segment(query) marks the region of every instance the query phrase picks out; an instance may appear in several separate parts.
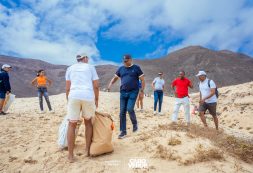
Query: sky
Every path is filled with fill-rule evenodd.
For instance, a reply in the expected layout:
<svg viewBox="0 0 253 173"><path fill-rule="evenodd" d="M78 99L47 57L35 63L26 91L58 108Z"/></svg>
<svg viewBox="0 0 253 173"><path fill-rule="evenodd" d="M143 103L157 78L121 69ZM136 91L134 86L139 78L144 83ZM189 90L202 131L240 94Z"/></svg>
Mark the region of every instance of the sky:
<svg viewBox="0 0 253 173"><path fill-rule="evenodd" d="M0 0L0 55L6 55L24 58L30 58L43 60L55 64L64 64L69 65L75 62L75 55L83 53L88 55L92 64L120 64L123 54L131 54L134 58L141 59L159 58L181 48L192 45L200 45L215 50L222 50L227 49L232 51L244 53L253 57L253 0L140 0Z"/></svg>

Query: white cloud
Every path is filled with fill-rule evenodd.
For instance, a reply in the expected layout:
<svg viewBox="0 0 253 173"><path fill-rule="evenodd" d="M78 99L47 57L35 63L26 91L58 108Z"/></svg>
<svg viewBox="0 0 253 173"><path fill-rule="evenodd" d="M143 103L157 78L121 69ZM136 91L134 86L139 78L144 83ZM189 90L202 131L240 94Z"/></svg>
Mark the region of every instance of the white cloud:
<svg viewBox="0 0 253 173"><path fill-rule="evenodd" d="M102 61L99 57L99 52L96 47L95 43L96 37L96 33L105 18L93 8L89 8L85 6L80 5L57 8L53 11L52 8L56 7L58 2L47 2L43 4L39 1L29 1L29 4L33 10L25 9L11 9L3 8L0 12L0 33L1 31L0 39L2 44L0 45L1 53L11 54L10 52L22 57L36 58L54 63L65 64L69 64L74 62L76 54L84 52L91 56L91 63L101 63ZM97 22L93 23L93 22L97 17Z"/></svg>
<svg viewBox="0 0 253 173"><path fill-rule="evenodd" d="M96 46L98 32L101 27L109 27L102 35L106 37L133 42L147 40L158 31L170 34L164 37L165 42L171 42L170 38L179 38L183 41L169 48L167 52L191 45L199 45L221 49L229 49L235 51L242 51L253 54L253 21L251 17L253 14L253 7L244 6L246 0L198 0L146 0L145 2L141 0L129 0L125 1L111 0L77 0L73 1L55 0L46 1L42 0L22 0L22 8L12 3L13 8L7 8L0 4L0 48L1 54L16 54L22 57L26 57L37 58L55 63L61 63L68 64L72 63L74 58L77 53L84 52L88 53L92 58L92 63L106 63L101 59L99 51ZM146 56L156 56L164 52L164 45L157 45L157 49L153 52L147 54Z"/></svg>

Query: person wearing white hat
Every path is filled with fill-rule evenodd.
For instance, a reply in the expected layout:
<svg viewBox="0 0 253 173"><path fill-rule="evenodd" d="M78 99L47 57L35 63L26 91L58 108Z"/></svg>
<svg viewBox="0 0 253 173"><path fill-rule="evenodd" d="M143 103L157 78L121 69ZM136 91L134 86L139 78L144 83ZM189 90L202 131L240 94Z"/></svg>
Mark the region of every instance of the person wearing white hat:
<svg viewBox="0 0 253 173"><path fill-rule="evenodd" d="M5 115L6 113L2 111L5 100L7 94L11 93L11 85L10 85L8 72L10 72L12 68L10 65L6 64L4 64L1 69L0 74L0 115Z"/></svg>
<svg viewBox="0 0 253 173"><path fill-rule="evenodd" d="M80 55L76 55L77 63L71 66L67 69L66 76L66 97L68 101L67 114L67 118L69 122L68 130L67 134L68 148L69 153L68 158L70 162L74 162L74 155L73 150L74 152L75 138L75 131L77 123L80 119L80 113L84 120L85 126L86 148L87 156L89 156L90 147L92 139L93 133L92 119L95 115L95 110L98 106L99 93L99 89L98 76L95 67L89 64L88 63L89 59L87 55L84 54Z"/></svg>
<svg viewBox="0 0 253 173"><path fill-rule="evenodd" d="M218 119L216 113L217 102L218 92L216 85L213 80L208 79L205 71L199 71L196 77L198 77L200 82L199 83L200 96L199 107L199 115L205 127L207 127L205 113L208 109L209 112L212 116L213 117L216 129L217 131L218 129Z"/></svg>

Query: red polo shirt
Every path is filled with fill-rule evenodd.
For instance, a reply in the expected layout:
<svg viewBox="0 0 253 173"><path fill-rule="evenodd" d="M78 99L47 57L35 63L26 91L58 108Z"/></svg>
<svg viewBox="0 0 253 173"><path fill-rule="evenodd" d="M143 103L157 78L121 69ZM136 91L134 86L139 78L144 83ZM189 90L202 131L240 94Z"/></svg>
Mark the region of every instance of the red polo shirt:
<svg viewBox="0 0 253 173"><path fill-rule="evenodd" d="M191 82L189 79L185 78L183 79L177 78L172 82L172 86L175 86L176 88L176 93L178 98L183 98L187 96L188 96L188 87L190 86Z"/></svg>

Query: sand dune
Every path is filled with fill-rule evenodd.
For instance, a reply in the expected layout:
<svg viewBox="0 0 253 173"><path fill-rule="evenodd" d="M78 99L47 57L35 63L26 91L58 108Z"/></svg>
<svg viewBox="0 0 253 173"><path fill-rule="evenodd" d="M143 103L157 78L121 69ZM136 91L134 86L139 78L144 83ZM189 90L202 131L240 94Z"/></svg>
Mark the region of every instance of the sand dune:
<svg viewBox="0 0 253 173"><path fill-rule="evenodd" d="M64 94L49 97L55 110L55 114L51 114L47 113L42 115L37 113L39 108L37 98L21 98L16 100L9 111L9 115L0 117L0 172L67 172L88 172L92 173L131 172L163 172L167 173L174 172L199 172L203 173L208 172L253 172L253 143L249 143L253 141L253 82L232 86L220 89L221 94L218 109L222 129L218 134L213 128L212 118L208 118L209 129L203 129L199 119L196 115L191 116L193 124L189 132L185 127L182 110L180 113L180 121L178 126L171 125L170 115L172 114L174 98L165 97L163 109L165 116L153 116L153 98L146 97L144 101L145 112L137 112L140 129L139 133L133 134L130 121L128 118L128 137L122 140L117 139L119 123L119 93L101 93L100 100L100 111L107 112L113 115L116 128L113 141L115 150L113 153L93 158L88 158L84 156L85 141L84 140L84 129L81 125L77 139L75 152L77 159L76 163L71 164L66 160L67 152L59 150L57 143L58 128L66 113L66 102ZM142 161L147 163L147 167L142 169L139 168L133 169L128 166L134 161ZM192 94L192 105L197 103L197 94ZM242 140L236 138L242 138Z"/></svg>

